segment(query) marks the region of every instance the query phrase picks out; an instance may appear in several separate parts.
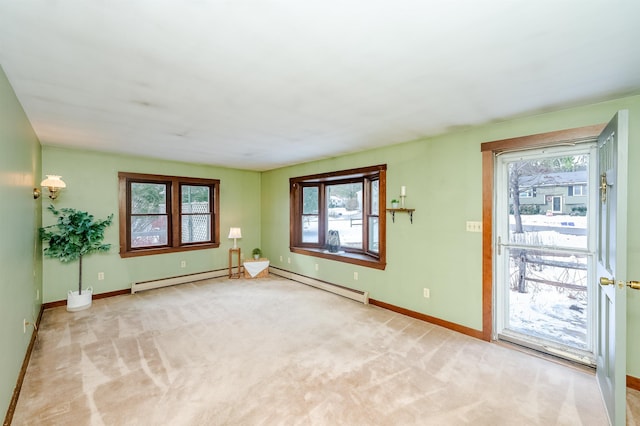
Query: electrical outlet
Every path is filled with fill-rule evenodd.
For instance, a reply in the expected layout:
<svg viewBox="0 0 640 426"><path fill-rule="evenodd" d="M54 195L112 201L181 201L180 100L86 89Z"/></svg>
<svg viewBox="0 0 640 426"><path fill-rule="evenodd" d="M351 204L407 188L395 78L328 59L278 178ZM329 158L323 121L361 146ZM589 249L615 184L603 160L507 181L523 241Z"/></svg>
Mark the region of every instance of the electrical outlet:
<svg viewBox="0 0 640 426"><path fill-rule="evenodd" d="M292 263L291 262L291 258L289 256L287 259L288 264Z"/></svg>
<svg viewBox="0 0 640 426"><path fill-rule="evenodd" d="M423 297L426 298L430 298L430 289L428 288L424 288L423 291Z"/></svg>
<svg viewBox="0 0 640 426"><path fill-rule="evenodd" d="M28 324L26 319L23 319L23 334L26 334L26 330L27 324Z"/></svg>
<svg viewBox="0 0 640 426"><path fill-rule="evenodd" d="M319 269L319 264L317 263L315 263L315 270L318 271Z"/></svg>
<svg viewBox="0 0 640 426"><path fill-rule="evenodd" d="M36 300L39 300L40 298L39 288L38 290L37 288L36 293Z"/></svg>
<svg viewBox="0 0 640 426"><path fill-rule="evenodd" d="M357 281L359 278L358 272L354 272L353 277L353 279Z"/></svg>
<svg viewBox="0 0 640 426"><path fill-rule="evenodd" d="M466 231L469 232L482 232L482 222L474 221L467 221L466 224Z"/></svg>
<svg viewBox="0 0 640 426"><path fill-rule="evenodd" d="M98 280L104 280L104 272L98 272Z"/></svg>
<svg viewBox="0 0 640 426"><path fill-rule="evenodd" d="M180 267L183 268L187 267L186 266L186 260L182 260L180 263Z"/></svg>
<svg viewBox="0 0 640 426"><path fill-rule="evenodd" d="M282 262L283 262L283 258L282 254L279 258L279 261Z"/></svg>

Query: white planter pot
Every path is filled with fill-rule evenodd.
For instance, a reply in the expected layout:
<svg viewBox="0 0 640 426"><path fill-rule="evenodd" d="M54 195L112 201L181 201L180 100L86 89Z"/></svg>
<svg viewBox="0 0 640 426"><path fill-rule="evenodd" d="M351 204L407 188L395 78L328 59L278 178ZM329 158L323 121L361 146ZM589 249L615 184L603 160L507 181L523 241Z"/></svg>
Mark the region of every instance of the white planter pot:
<svg viewBox="0 0 640 426"><path fill-rule="evenodd" d="M74 312L82 310L87 309L91 306L92 302L92 297L93 289L90 287L84 290L83 290L82 294L78 294L78 291L69 291L67 299L67 311Z"/></svg>

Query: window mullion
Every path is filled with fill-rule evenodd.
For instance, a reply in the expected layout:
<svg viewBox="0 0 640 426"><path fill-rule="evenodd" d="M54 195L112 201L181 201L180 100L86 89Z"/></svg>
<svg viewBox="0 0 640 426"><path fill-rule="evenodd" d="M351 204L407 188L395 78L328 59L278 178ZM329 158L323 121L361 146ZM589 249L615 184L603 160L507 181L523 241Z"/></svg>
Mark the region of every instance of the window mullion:
<svg viewBox="0 0 640 426"><path fill-rule="evenodd" d="M181 232L180 228L181 218L181 199L180 195L181 185L177 180L173 179L169 184L168 192L170 195L168 202L170 209L167 213L169 217L170 225L172 246L178 248L181 244Z"/></svg>
<svg viewBox="0 0 640 426"><path fill-rule="evenodd" d="M318 212L318 243L321 248L326 247L326 236L328 228L328 221L326 197L326 184L318 184L318 198L319 196L318 205L319 205Z"/></svg>
<svg viewBox="0 0 640 426"><path fill-rule="evenodd" d="M369 178L365 177L363 180L363 188L362 211L361 215L362 217L362 239L363 249L365 253L370 253L369 246L369 223L371 212L371 182L372 182Z"/></svg>
<svg viewBox="0 0 640 426"><path fill-rule="evenodd" d="M132 249L131 234L130 236L132 225L132 182L130 179L126 179L125 183L126 189L126 231L122 233L122 228L120 234L120 246L122 252L123 244L123 240L125 240L124 246L127 252ZM122 191L122 184L120 189ZM122 214L121 219L122 221Z"/></svg>

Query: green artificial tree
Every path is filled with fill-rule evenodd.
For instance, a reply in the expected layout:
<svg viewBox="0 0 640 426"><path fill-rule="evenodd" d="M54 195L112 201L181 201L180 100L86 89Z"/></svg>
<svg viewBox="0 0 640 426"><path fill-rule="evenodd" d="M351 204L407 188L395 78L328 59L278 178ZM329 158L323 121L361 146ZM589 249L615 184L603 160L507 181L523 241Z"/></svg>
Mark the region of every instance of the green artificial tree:
<svg viewBox="0 0 640 426"><path fill-rule="evenodd" d="M44 249L44 256L51 258L56 258L65 264L79 259L79 275L78 294L82 294L82 260L84 256L96 252L107 252L112 244L103 244L105 228L112 224L113 214L109 215L106 220L96 220L89 213L70 208L63 208L58 210L51 204L48 208L57 218L57 223L39 229L40 240L49 242L49 247Z"/></svg>

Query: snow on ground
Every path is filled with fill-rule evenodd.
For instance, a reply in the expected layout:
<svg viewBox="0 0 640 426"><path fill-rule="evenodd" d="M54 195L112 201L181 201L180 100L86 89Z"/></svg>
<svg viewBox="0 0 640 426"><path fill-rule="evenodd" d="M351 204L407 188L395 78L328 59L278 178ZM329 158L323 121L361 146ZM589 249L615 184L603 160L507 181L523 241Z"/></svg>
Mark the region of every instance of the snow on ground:
<svg viewBox="0 0 640 426"><path fill-rule="evenodd" d="M337 212L336 216L329 216L328 230L337 230L340 236L341 244L352 247L357 247L361 248L362 244L362 223L360 211L349 211L345 209L339 209L344 211ZM303 231L303 237L305 241L313 241L317 235L318 231L318 225L317 221L304 222Z"/></svg>
<svg viewBox="0 0 640 426"><path fill-rule="evenodd" d="M587 225L587 216L556 215L549 216L545 215L521 215L523 225L539 225L553 227L572 227L586 229ZM510 215L510 223L515 224L515 219L514 215Z"/></svg>
<svg viewBox="0 0 640 426"><path fill-rule="evenodd" d="M578 349L587 349L587 283L587 270L565 268L543 265L535 265L527 264L527 277L543 280L583 286L585 290L573 290L543 283L526 281L527 293L520 293L511 285L509 291L509 319L507 328L539 338L546 339ZM523 215L522 220L525 234L520 241L538 244L544 247L587 248L587 217L563 215L552 216L540 215ZM554 258L550 252L548 256L539 256L543 259L563 261L586 265L587 257L583 255L577 255L566 258ZM512 275L518 273L517 265L512 261L510 266ZM509 222L514 225L515 221L512 215Z"/></svg>
<svg viewBox="0 0 640 426"><path fill-rule="evenodd" d="M548 339L564 345L580 349L587 349L587 303L586 292L568 291L560 292L558 288L546 285L539 284L534 286L530 285L528 293L520 293L516 290L509 290L510 303L509 324L508 328L518 332L539 338Z"/></svg>

